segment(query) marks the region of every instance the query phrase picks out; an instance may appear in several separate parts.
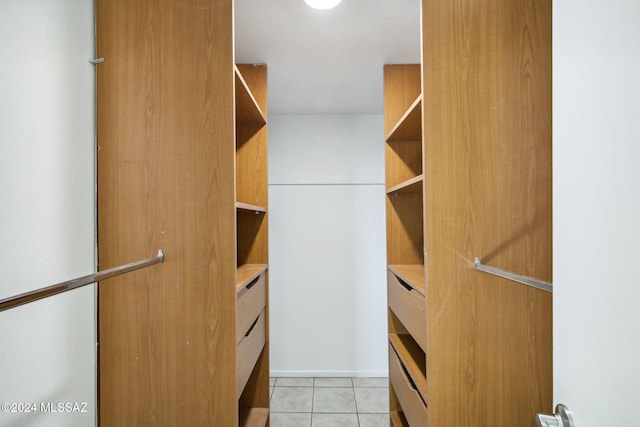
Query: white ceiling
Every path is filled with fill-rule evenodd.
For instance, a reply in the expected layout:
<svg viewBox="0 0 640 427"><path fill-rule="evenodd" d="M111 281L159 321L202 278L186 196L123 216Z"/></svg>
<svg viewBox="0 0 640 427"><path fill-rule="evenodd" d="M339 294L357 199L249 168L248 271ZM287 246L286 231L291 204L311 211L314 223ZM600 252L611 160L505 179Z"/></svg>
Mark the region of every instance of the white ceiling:
<svg viewBox="0 0 640 427"><path fill-rule="evenodd" d="M383 109L382 91L383 87L382 70L384 63L420 63L420 0L344 0L335 9L322 11L309 8L303 0L235 0L236 63L267 63L269 114L381 114Z"/></svg>

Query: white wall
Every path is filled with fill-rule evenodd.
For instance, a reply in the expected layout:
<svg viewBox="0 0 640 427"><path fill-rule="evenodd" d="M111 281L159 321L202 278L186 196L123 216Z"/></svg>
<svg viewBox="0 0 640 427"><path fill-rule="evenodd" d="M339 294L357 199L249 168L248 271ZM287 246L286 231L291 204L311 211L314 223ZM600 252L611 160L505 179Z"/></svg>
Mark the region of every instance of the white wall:
<svg viewBox="0 0 640 427"><path fill-rule="evenodd" d="M269 115L269 199L270 269L270 359L272 376L387 376L386 272L383 116L379 115Z"/></svg>
<svg viewBox="0 0 640 427"><path fill-rule="evenodd" d="M94 69L88 62L94 51L93 1L83 0L1 0L0 6L0 299L86 274L94 271L95 250L94 155ZM96 417L95 296L92 286L0 313L0 425L4 427L31 426L93 426ZM87 403L86 413L42 413L40 403ZM36 403L36 413L7 413L5 403Z"/></svg>
<svg viewBox="0 0 640 427"><path fill-rule="evenodd" d="M591 427L610 425L638 426L638 396L640 349L640 276L638 272L640 235L640 3L636 0L587 1L581 0L554 1L554 107L554 375L554 400L567 405L574 413L576 426Z"/></svg>

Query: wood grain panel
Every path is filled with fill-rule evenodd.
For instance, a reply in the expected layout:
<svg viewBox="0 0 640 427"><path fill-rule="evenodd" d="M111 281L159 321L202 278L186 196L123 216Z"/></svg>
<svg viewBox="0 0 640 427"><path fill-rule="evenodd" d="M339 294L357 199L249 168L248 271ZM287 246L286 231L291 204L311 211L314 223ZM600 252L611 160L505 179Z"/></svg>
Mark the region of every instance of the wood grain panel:
<svg viewBox="0 0 640 427"><path fill-rule="evenodd" d="M423 236L422 205L422 193L404 193L396 195L394 194L387 196L387 260L388 264L423 264L424 257L423 252L424 243Z"/></svg>
<svg viewBox="0 0 640 427"><path fill-rule="evenodd" d="M394 141L420 141L422 137L422 97L421 93L411 105L403 116L399 120L389 133L386 139L387 142Z"/></svg>
<svg viewBox="0 0 640 427"><path fill-rule="evenodd" d="M389 379L398 400L400 406L410 426L414 427L419 426L425 426L427 423L427 409L418 391L414 388L415 386L411 381L408 373L400 361L393 347L389 343Z"/></svg>
<svg viewBox="0 0 640 427"><path fill-rule="evenodd" d="M256 132L248 125L237 124L236 183L237 200L263 206L268 210L268 171L267 167L268 135L267 127L262 127ZM249 215L239 212L238 217L237 244L237 261L239 265L247 263L268 264L268 218L264 215ZM268 270L265 274L266 294L266 304L264 317L265 327L265 345L250 375L239 400L239 405L243 411L249 408L269 408L269 335ZM242 75L246 84L264 115L268 117L267 90L267 67L263 64L238 64L237 68Z"/></svg>
<svg viewBox="0 0 640 427"><path fill-rule="evenodd" d="M499 426L535 426L534 413L552 410L552 350L550 294L475 271L472 267L474 256L480 256L487 264L551 282L551 0L464 0L453 2L423 0L423 79L425 111L423 121L425 145L424 161L427 265L429 425L443 427L488 425Z"/></svg>
<svg viewBox="0 0 640 427"><path fill-rule="evenodd" d="M247 264L268 264L268 221L265 214L258 214L238 211L237 218L238 229L237 232L237 257L238 267Z"/></svg>
<svg viewBox="0 0 640 427"><path fill-rule="evenodd" d="M391 130L395 127L397 123L419 96L421 92L421 68L420 64L386 64L384 67L384 117L385 123L384 132L385 136L390 134Z"/></svg>
<svg viewBox="0 0 640 427"><path fill-rule="evenodd" d="M385 156L386 186L387 190L396 185L422 174L423 169L422 164L423 160L422 155L422 144L420 139L415 141L393 141L385 143Z"/></svg>
<svg viewBox="0 0 640 427"><path fill-rule="evenodd" d="M398 279L394 274L388 271L388 306L409 332L413 338L423 350L426 349L426 319L425 308L426 310L425 296L416 289L409 287Z"/></svg>
<svg viewBox="0 0 640 427"><path fill-rule="evenodd" d="M120 277L101 287L99 296L100 426L235 426L238 416L235 388L235 259L234 154L232 1L100 0L96 3L97 31L97 54L106 60L97 67L98 109L98 214L99 265L102 270L163 247L166 262L151 269Z"/></svg>
<svg viewBox="0 0 640 427"><path fill-rule="evenodd" d="M268 206L267 187L268 178L267 161L267 128L261 126L257 129L255 124L238 122L237 129L236 176L236 187L237 201L250 204L266 207ZM267 69L265 65L246 65L240 64L236 66L241 73L245 82L264 115L267 116Z"/></svg>

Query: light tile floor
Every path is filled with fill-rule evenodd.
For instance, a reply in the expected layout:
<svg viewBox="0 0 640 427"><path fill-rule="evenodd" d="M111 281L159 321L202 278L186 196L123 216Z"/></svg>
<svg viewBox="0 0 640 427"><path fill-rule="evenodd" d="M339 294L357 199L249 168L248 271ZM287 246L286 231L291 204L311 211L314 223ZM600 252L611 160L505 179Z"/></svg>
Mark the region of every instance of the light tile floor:
<svg viewBox="0 0 640 427"><path fill-rule="evenodd" d="M271 398L270 423L271 427L389 427L388 378L289 378L279 377L271 379Z"/></svg>

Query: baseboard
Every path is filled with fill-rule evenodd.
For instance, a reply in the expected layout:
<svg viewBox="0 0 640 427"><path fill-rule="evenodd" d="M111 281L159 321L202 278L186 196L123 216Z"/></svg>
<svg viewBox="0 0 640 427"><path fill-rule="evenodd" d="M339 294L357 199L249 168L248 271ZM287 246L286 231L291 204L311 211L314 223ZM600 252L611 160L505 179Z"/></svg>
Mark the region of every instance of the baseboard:
<svg viewBox="0 0 640 427"><path fill-rule="evenodd" d="M388 377L388 371L377 370L365 371L330 371L308 370L273 370L269 373L271 377L356 377L361 378L384 377Z"/></svg>

